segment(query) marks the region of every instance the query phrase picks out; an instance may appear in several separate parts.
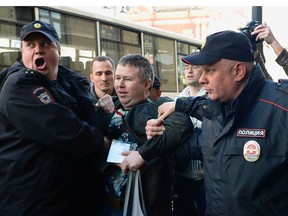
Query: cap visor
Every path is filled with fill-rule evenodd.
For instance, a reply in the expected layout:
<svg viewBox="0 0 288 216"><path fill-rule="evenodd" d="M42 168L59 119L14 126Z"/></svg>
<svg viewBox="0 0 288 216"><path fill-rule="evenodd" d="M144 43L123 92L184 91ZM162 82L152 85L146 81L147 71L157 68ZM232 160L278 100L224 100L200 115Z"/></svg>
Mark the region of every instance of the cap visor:
<svg viewBox="0 0 288 216"><path fill-rule="evenodd" d="M52 42L56 41L56 38L55 38L49 34L45 32L41 31L32 31L30 32L23 37L22 36L22 40L26 40L24 39L29 35L33 34L34 33L42 33L43 34Z"/></svg>
<svg viewBox="0 0 288 216"><path fill-rule="evenodd" d="M211 64L220 60L220 58L206 55L200 52L198 53L193 54L182 58L182 61L188 64L198 65L202 65Z"/></svg>

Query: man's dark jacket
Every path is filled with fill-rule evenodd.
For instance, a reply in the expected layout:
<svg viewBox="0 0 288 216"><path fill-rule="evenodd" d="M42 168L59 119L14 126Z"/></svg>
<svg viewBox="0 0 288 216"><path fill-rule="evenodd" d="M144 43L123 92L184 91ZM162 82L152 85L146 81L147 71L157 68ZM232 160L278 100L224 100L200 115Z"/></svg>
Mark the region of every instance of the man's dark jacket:
<svg viewBox="0 0 288 216"><path fill-rule="evenodd" d="M92 114L95 110L88 93L84 79L77 73L63 67L59 66L57 81L50 81L42 73L24 68L21 63L17 63L0 73L0 84L1 88L0 97L0 216L38 215L55 216L71 215L69 216L92 215L95 211L95 179L93 175L93 160L102 149L103 143L103 135L97 128L96 121L97 117Z"/></svg>
<svg viewBox="0 0 288 216"><path fill-rule="evenodd" d="M276 83L270 80L266 81L264 76L259 66L255 66L245 87L235 101L231 104L208 100L203 101L201 98L191 98L184 100L178 99L176 103L176 110L188 113L195 117L202 118L202 141L200 146L203 154L205 188L206 192L207 214L212 216L219 215L228 216L233 215L263 215L268 216L275 215L282 216L287 215L288 209L288 189L287 185L288 179L288 99L288 84L284 82L282 83ZM193 154L198 152L190 149L192 156L198 156Z"/></svg>
<svg viewBox="0 0 288 216"><path fill-rule="evenodd" d="M155 215L166 216L171 214L171 209L172 189L175 163L173 150L182 143L182 141L187 139L193 131L193 127L189 115L179 112L175 112L164 121L164 125L166 129L165 133L161 136L157 136L147 141L146 133L145 129L147 121L153 118L157 118L158 112L157 106L149 100L146 101L133 107L124 118L135 135L138 146L139 144L138 150L143 159L147 162L148 166L146 171L142 172L142 181L146 208L151 212L155 213ZM162 102L174 101L173 99L169 100L166 97Z"/></svg>

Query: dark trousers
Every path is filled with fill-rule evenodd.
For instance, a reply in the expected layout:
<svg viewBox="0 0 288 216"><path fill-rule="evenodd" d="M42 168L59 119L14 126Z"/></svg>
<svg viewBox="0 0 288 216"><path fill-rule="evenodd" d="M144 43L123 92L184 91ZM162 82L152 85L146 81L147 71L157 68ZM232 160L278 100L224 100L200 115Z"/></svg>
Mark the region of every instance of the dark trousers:
<svg viewBox="0 0 288 216"><path fill-rule="evenodd" d="M175 201L175 211L174 215L177 216L203 216L205 215L206 203L205 198L204 179L199 180L195 180L184 177L177 175L175 175L175 192L176 196Z"/></svg>

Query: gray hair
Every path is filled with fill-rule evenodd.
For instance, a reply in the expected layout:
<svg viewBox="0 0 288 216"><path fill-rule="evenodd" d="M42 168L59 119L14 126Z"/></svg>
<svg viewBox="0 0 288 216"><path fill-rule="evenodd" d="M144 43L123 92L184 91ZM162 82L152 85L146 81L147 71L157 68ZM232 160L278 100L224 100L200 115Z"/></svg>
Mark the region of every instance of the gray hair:
<svg viewBox="0 0 288 216"><path fill-rule="evenodd" d="M154 76L154 70L148 59L139 54L127 54L120 59L118 64L122 66L126 66L126 65L130 66L134 66L135 68L139 68L139 72L140 80L143 82L149 80L151 80L153 84Z"/></svg>

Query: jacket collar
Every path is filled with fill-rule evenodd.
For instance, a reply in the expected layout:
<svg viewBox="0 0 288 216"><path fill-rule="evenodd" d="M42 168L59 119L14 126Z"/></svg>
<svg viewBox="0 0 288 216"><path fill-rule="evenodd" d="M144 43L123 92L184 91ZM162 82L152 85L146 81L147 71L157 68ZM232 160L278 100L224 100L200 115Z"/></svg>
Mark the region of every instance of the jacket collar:
<svg viewBox="0 0 288 216"><path fill-rule="evenodd" d="M256 64L253 69L247 82L245 87L237 99L236 109L236 113L240 114L240 115L246 112L251 106L255 101L266 81L266 79L259 64Z"/></svg>

